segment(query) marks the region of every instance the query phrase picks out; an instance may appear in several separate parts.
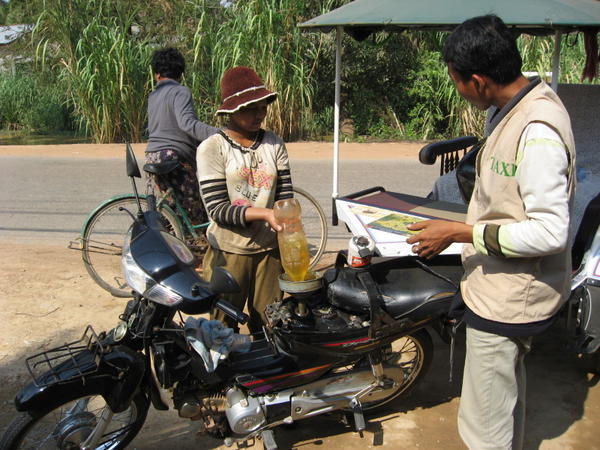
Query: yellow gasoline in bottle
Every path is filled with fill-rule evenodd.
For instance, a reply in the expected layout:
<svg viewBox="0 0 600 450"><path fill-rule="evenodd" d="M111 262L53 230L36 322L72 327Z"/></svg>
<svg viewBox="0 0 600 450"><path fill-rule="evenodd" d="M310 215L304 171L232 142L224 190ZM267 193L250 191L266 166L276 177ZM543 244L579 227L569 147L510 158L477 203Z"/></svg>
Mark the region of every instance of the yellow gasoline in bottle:
<svg viewBox="0 0 600 450"><path fill-rule="evenodd" d="M278 232L278 241L280 250L282 265L290 281L304 281L308 270L309 262L309 255L307 242L301 219L301 208L299 202L293 198L276 201L273 208L275 217L282 227L282 230Z"/></svg>

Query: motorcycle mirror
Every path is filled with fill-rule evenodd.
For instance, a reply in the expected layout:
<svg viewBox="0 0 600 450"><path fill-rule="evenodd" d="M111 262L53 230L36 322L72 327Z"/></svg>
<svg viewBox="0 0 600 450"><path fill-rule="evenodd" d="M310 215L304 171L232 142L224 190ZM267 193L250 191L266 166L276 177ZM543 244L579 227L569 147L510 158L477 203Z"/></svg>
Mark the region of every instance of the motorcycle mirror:
<svg viewBox="0 0 600 450"><path fill-rule="evenodd" d="M126 142L126 164L127 176L130 177L141 178L141 174L138 167L135 155L129 142Z"/></svg>
<svg viewBox="0 0 600 450"><path fill-rule="evenodd" d="M241 289L239 285L233 276L225 269L221 267L215 267L212 274L209 285L210 289L213 293L221 294L230 293L237 293L241 291Z"/></svg>

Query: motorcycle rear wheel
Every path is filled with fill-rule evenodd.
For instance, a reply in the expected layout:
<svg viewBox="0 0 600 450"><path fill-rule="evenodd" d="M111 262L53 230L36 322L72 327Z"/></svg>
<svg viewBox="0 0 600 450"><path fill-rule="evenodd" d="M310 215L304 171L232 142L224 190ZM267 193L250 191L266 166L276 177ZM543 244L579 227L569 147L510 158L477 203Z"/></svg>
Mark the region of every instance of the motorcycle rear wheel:
<svg viewBox="0 0 600 450"><path fill-rule="evenodd" d="M0 450L27 449L66 449L79 448L97 424L106 404L101 396L91 392L89 396L77 398L73 396L66 395L49 405L43 410L23 412L18 415L10 425L0 441ZM149 402L144 394L138 393L134 397L128 409L123 412L114 414L96 449L108 450L125 448L133 439L140 430L145 421L149 406Z"/></svg>
<svg viewBox="0 0 600 450"><path fill-rule="evenodd" d="M377 400L369 401L369 393L361 400L363 411L373 410L384 405L403 394L407 393L416 386L428 369L431 363L433 354L433 345L431 337L424 328L412 334L402 337L393 342L383 350L383 365L386 376L393 379L397 385L391 390L390 394Z"/></svg>

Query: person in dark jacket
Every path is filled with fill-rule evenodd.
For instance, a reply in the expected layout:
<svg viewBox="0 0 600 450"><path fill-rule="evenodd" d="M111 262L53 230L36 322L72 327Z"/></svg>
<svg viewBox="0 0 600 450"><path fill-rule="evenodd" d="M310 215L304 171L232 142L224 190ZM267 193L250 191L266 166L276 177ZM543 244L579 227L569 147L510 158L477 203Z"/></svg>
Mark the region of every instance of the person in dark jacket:
<svg viewBox="0 0 600 450"><path fill-rule="evenodd" d="M219 130L202 122L197 118L190 89L179 84L185 69L185 61L181 53L176 48L164 48L155 51L152 57L152 68L157 85L150 95L148 101L148 125L149 137L146 152L146 163L159 163L176 160L180 162L179 166L169 174L148 177L148 192L154 192L154 182L162 193L173 187L174 194L194 224L206 223L208 219L201 199L196 173L196 149L201 142ZM170 198L167 202L174 207L174 201Z"/></svg>

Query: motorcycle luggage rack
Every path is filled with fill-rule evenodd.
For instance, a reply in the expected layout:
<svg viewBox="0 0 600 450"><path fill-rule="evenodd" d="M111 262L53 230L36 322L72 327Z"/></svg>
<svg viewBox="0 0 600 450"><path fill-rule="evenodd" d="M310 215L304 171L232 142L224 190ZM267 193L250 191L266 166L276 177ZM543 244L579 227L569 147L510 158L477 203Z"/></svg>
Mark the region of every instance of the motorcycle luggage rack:
<svg viewBox="0 0 600 450"><path fill-rule="evenodd" d="M80 339L48 350L34 355L26 359L26 365L36 387L45 387L56 384L65 383L78 378L82 378L97 371L102 354L106 352L106 347L103 347L98 336L89 324Z"/></svg>

